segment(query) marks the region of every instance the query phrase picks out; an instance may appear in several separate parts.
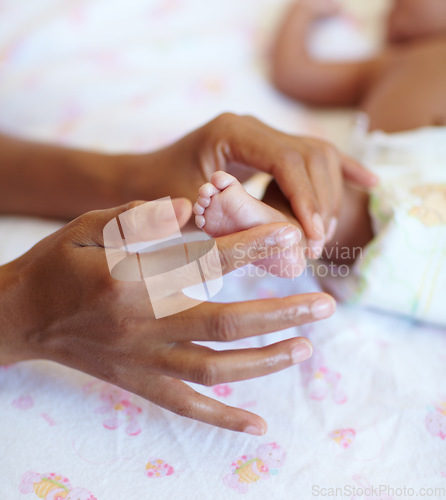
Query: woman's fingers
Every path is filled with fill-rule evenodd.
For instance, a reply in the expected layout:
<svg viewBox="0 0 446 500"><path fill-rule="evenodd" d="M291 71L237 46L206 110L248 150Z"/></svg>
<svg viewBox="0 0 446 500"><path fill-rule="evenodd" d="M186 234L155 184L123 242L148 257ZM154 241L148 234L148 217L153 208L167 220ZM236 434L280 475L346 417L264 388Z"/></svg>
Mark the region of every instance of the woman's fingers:
<svg viewBox="0 0 446 500"><path fill-rule="evenodd" d="M314 158L307 155L306 146L297 140L293 145L289 144L284 135L277 132L271 133L262 141L257 141L257 151L262 160L252 164L272 175L277 182L285 196L289 201L296 218L302 226L309 240L320 240L325 233L320 212L320 208L314 187L308 172L312 169L319 167L314 163ZM239 147L244 147L249 140L245 138L245 144Z"/></svg>
<svg viewBox="0 0 446 500"><path fill-rule="evenodd" d="M322 154L312 153L313 158L308 170L315 194L318 201L319 213L316 217L320 216L322 224L325 232L317 239L309 239L308 246L310 251L309 256L313 258L317 258L321 257L324 246L327 239L327 234L329 227L330 220L333 218L335 209L334 204L335 192L334 194L335 187L332 181L332 176L328 162L328 158Z"/></svg>
<svg viewBox="0 0 446 500"><path fill-rule="evenodd" d="M341 155L342 169L343 174L345 179L350 181L358 186L366 188L375 186L379 182L379 178L374 174L361 165L359 162L350 157L346 155Z"/></svg>
<svg viewBox="0 0 446 500"><path fill-rule="evenodd" d="M173 316L158 321L173 322L170 328L163 329L163 338L166 342L193 341L221 341L226 342L282 330L330 317L335 312L336 304L334 300L330 295L323 293L310 293L285 297L225 304L213 303L205 303Z"/></svg>
<svg viewBox="0 0 446 500"><path fill-rule="evenodd" d="M321 208L317 197L317 193L308 172L318 168L313 161L309 162L295 155L294 159L292 158L284 159L282 163L278 162L274 167L271 173L276 180L284 195L288 200L295 215L304 230L308 241L310 257L316 257L314 249L318 247L325 236L325 230L321 213Z"/></svg>
<svg viewBox="0 0 446 500"><path fill-rule="evenodd" d="M317 145L313 148L313 142L304 138L293 137L273 129L251 117L238 118L238 127L234 128L226 141L228 146L225 150L225 159L227 163L234 162L246 165L252 165L258 169L268 173L274 177L291 206L308 239L315 241L319 241L325 237L325 231L315 190L308 173L310 169L319 168L315 163L315 158L321 158L324 154L322 146L326 144L322 141L317 141ZM322 158L322 163L326 161Z"/></svg>
<svg viewBox="0 0 446 500"><path fill-rule="evenodd" d="M246 265L271 256L276 255L293 247L301 241L303 236L298 227L288 223L273 223L259 226L229 235L216 238L222 271L223 275Z"/></svg>
<svg viewBox="0 0 446 500"><path fill-rule="evenodd" d="M72 237L74 243L80 246L98 246L118 249L130 244L151 241L170 236L178 231L178 227L183 227L192 216L192 204L188 199L182 198L173 199L165 198L149 202L141 201L134 201L118 207L105 210L98 210L87 213L72 221L71 225L78 228L78 234Z"/></svg>
<svg viewBox="0 0 446 500"><path fill-rule="evenodd" d="M197 392L182 381L161 375L152 375L148 387L142 386L139 390L134 392L158 405L179 415L203 422L221 428L256 435L264 435L267 430L267 424L261 417L244 410L226 405Z"/></svg>
<svg viewBox="0 0 446 500"><path fill-rule="evenodd" d="M227 114L217 117L216 136L216 165L222 169L231 162L251 166L270 174L275 178L283 193L290 203L294 213L316 253L321 241L328 240L334 234L342 190L342 175L348 180L365 187L369 187L377 184L377 178L356 161L339 153L334 147L325 141L313 138L293 136L276 130L249 116L240 117L235 115Z"/></svg>
<svg viewBox="0 0 446 500"><path fill-rule="evenodd" d="M339 153L333 148L326 150L326 167L323 180L319 173L319 178L315 177L314 182L318 189L318 199L322 198L329 200L330 204L326 206L324 222L326 231L325 242L330 241L335 233L342 202L344 186L344 183L341 169L339 167L340 160Z"/></svg>
<svg viewBox="0 0 446 500"><path fill-rule="evenodd" d="M179 343L158 354L157 367L163 374L202 385L208 386L260 377L279 371L304 361L311 357L313 349L310 342L304 338L292 338L265 347L219 351L215 351L207 347L190 343Z"/></svg>

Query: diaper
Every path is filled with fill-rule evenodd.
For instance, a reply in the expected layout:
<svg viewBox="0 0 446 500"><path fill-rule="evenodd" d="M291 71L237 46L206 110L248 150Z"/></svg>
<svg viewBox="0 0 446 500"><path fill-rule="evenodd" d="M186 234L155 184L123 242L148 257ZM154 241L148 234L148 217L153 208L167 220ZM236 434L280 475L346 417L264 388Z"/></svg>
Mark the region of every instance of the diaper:
<svg viewBox="0 0 446 500"><path fill-rule="evenodd" d="M357 260L346 279L336 280L335 289L337 295L352 302L378 309L408 316L412 318L446 326L446 127L426 127L412 131L392 134L380 132L364 133L357 129L354 139L355 152L364 164L380 178L380 184L372 191L369 206L375 237L363 250L361 258Z"/></svg>

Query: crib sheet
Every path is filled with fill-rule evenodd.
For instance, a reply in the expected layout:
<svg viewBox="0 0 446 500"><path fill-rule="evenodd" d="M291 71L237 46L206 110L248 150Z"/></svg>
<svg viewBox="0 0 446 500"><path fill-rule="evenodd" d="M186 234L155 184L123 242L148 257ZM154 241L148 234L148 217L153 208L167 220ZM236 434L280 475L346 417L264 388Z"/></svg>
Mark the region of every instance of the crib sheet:
<svg viewBox="0 0 446 500"><path fill-rule="evenodd" d="M0 367L0 500L43 499L121 500L152 499L308 499L319 498L446 498L446 331L366 310L339 305L336 314L329 320L224 346L254 347L298 335L309 336L315 348L313 357L302 365L260 379L196 389L223 402L259 413L269 424L268 434L259 438L226 431L181 418L123 390L55 363L36 361ZM118 151L143 151L166 144L223 111L250 113L272 125L289 132L328 135L340 144L344 142L350 114L345 111L310 114L304 107L280 95L268 84L266 57L271 38L285 4L284 0L227 0L221 3L198 0L39 0L0 0L0 128L26 137L82 147ZM353 18L321 27L312 45L320 57L333 57L335 51L354 57L372 49L380 34L375 21L384 10L386 2L346 1ZM319 289L310 275L294 281L255 276L254 268L249 267L225 277L219 301L272 297ZM16 217L0 217L0 263L7 262L62 225L58 222Z"/></svg>

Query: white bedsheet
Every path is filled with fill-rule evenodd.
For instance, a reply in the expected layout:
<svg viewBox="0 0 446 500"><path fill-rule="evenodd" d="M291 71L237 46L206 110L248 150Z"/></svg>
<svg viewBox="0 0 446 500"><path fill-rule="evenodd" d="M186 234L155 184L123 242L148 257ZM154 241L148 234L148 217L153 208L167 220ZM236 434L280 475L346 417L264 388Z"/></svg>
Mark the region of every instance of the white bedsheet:
<svg viewBox="0 0 446 500"><path fill-rule="evenodd" d="M103 500L170 499L308 499L315 497L360 498L361 489L369 488L369 498L430 498L442 498L440 491L421 490L446 487L446 331L365 310L339 306L334 318L302 328L239 342L238 346L259 346L297 334L308 336L316 348L312 359L303 365L261 379L197 389L224 402L258 412L269 422L269 432L260 438L233 433L181 418L139 398L91 377L53 363L36 361L0 368L0 500L83 498ZM279 128L292 132L328 134L341 144L351 114L344 112L319 113L312 117L303 107L278 94L267 82L265 54L284 4L283 0L230 0L206 3L201 0L60 0L0 1L0 128L24 136L91 148L143 151L166 143L223 111L250 113ZM294 282L249 276L242 276L226 276L220 301L275 296L317 289L310 276ZM3 216L0 220L0 263L11 260L62 224L56 222ZM371 49L377 34L372 22L385 3L349 0L348 4L360 19L348 25L363 27L367 36L358 38L358 54ZM339 27L332 24L319 33L313 49L320 54L329 31L339 34Z"/></svg>

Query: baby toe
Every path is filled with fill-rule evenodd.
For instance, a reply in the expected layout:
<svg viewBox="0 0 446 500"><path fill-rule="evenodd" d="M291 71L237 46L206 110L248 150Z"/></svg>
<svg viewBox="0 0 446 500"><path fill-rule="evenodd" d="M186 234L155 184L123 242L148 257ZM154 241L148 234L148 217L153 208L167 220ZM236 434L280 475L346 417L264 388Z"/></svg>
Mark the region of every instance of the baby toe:
<svg viewBox="0 0 446 500"><path fill-rule="evenodd" d="M211 176L211 181L214 186L220 190L224 190L231 185L240 184L238 180L230 174L224 171L217 171Z"/></svg>
<svg viewBox="0 0 446 500"><path fill-rule="evenodd" d="M207 197L205 197L199 196L197 202L201 207L205 208L209 207L210 203L211 203L211 199Z"/></svg>
<svg viewBox="0 0 446 500"><path fill-rule="evenodd" d="M205 224L205 219L203 215L196 215L195 218L195 222L198 228L203 228Z"/></svg>
<svg viewBox="0 0 446 500"><path fill-rule="evenodd" d="M203 215L205 210L205 208L197 202L196 202L193 207L193 213L196 215Z"/></svg>
<svg viewBox="0 0 446 500"><path fill-rule="evenodd" d="M214 195L218 193L220 191L211 183L206 183L200 187L199 192L200 197L207 198L209 198Z"/></svg>

